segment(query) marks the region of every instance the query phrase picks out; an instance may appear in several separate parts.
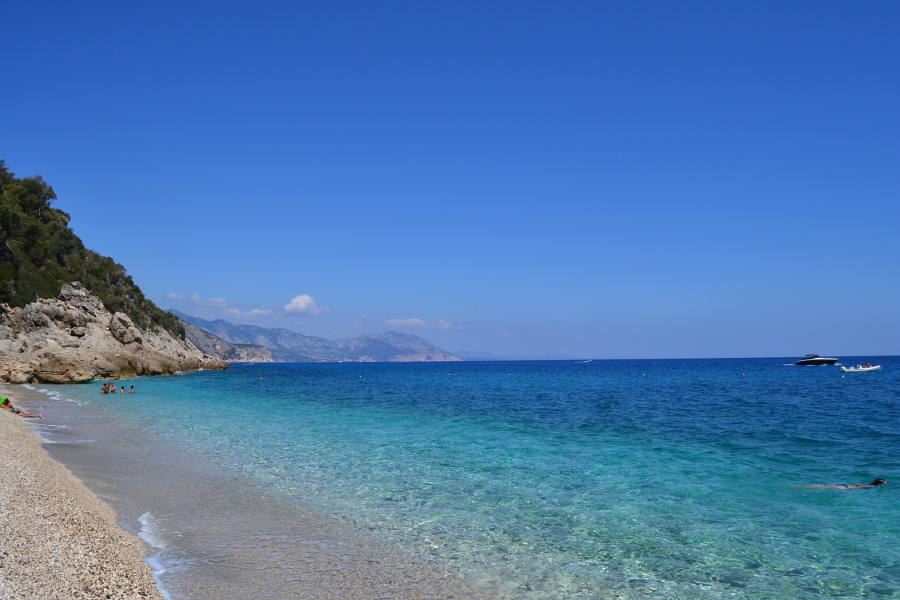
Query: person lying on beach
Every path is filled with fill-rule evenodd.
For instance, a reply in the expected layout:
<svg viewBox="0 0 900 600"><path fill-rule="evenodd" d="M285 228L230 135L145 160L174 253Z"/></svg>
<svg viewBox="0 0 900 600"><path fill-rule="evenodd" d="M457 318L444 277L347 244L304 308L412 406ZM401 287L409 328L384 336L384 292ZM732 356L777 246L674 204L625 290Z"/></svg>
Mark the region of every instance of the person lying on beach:
<svg viewBox="0 0 900 600"><path fill-rule="evenodd" d="M883 485L887 483L884 479L878 478L869 484L842 484L820 485L795 485L794 487L823 489L858 489L871 488Z"/></svg>
<svg viewBox="0 0 900 600"><path fill-rule="evenodd" d="M19 415L24 418L34 418L43 419L42 414L30 414L20 410L12 405L8 398L0 398L0 407L8 411Z"/></svg>

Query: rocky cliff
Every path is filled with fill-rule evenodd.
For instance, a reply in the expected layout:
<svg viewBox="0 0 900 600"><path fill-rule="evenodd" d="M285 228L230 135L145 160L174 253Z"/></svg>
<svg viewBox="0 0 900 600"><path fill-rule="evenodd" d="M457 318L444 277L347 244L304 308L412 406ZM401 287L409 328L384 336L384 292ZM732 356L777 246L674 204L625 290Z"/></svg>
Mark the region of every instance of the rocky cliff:
<svg viewBox="0 0 900 600"><path fill-rule="evenodd" d="M161 375L186 370L226 368L228 363L206 354L189 341L180 339L161 328L139 329L125 313L108 311L100 300L80 284L64 284L56 299L41 299L19 308L0 303L0 381L8 383L44 382L49 383L85 382L96 378L113 379L138 375Z"/></svg>

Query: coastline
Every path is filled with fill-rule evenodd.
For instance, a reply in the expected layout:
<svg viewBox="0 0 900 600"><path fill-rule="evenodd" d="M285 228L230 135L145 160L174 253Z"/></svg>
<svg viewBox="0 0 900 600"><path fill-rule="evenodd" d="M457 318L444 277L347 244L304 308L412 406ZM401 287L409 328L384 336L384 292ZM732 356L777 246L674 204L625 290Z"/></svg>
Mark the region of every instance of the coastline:
<svg viewBox="0 0 900 600"><path fill-rule="evenodd" d="M99 598L164 600L155 583L151 567L144 561L146 547L142 541L119 527L114 510L94 494L64 466L55 460L41 447L39 438L27 425L27 420L3 410L0 414L0 451L4 457L4 468L0 470L0 592L1 599L25 597L51 599ZM0 395L9 397L16 406L27 390L9 385L0 385Z"/></svg>
<svg viewBox="0 0 900 600"><path fill-rule="evenodd" d="M855 597L868 593L889 597L896 591L888 564L896 554L897 508L889 486L870 493L798 492L790 483L858 480L865 473L890 476L897 431L891 394L900 369L886 369L881 376L842 376L833 369L804 369L768 359L695 362L639 361L587 366L558 363L461 366L451 379L435 366L267 365L135 380L137 395L101 396L96 386L51 385L8 388L23 409L46 415L36 428L43 449L114 509L119 525L160 551L150 558L162 595L197 600L228 598L487 598L549 599L636 597L829 596L824 585ZM507 385L488 420L478 402L498 379ZM462 579L477 585L476 593L455 593ZM436 585L428 581L435 566L441 570ZM233 397L253 409L235 411ZM566 396L562 405L546 399Z"/></svg>
<svg viewBox="0 0 900 600"><path fill-rule="evenodd" d="M32 413L44 412L40 436L28 430L27 420L3 411L10 419L0 419L0 437L7 427L26 437L9 446L24 461L46 460L76 482L82 493L99 503L120 537L112 542L112 552L120 555L118 544L134 546L133 559L120 569L136 581L143 571L158 586L150 590L94 593L73 593L79 586L54 580L62 558L43 556L38 546L33 556L0 557L0 598L133 598L211 600L227 597L318 598L331 595L360 600L377 596L406 600L437 597L447 600L498 600L502 598L464 580L461 572L452 565L426 564L417 553L409 554L373 536L354 522L339 520L248 483L242 478L204 461L203 457L169 444L156 435L65 400L70 396L60 389L85 392L85 386L50 386L54 390L0 384L0 395L8 394L14 404ZM48 563L41 588L14 587L20 582L6 582L3 567L16 567L27 580L29 562ZM139 384L140 400L130 396L123 402L142 402L161 397L149 389L164 379L147 379ZM57 529L56 521L44 521L30 537L40 541L43 528ZM18 450L21 445L40 451L36 460ZM20 521L31 514L30 507L14 516ZM32 478L44 479L44 470L36 470ZM76 545L68 541L52 541L56 546ZM4 536L0 534L0 554L5 550ZM0 493L0 502L7 503L11 500ZM91 538L93 530L81 537Z"/></svg>

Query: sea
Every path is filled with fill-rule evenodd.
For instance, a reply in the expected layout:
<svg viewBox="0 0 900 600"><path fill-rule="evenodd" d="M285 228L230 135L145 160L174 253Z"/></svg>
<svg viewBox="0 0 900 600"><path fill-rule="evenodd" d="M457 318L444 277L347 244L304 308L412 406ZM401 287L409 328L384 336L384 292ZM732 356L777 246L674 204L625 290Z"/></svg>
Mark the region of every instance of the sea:
<svg viewBox="0 0 900 600"><path fill-rule="evenodd" d="M841 373L838 366L798 367L791 358L404 363L234 364L229 369L114 381L133 393L101 395L101 381L78 385L30 385L20 405L46 417L35 425L46 449L116 509L123 527L147 541L148 557L163 595L172 600L227 598L478 598L504 600L641 599L900 599L900 357L843 357L838 365L881 364L880 372ZM884 477L888 485L867 489L810 488L802 486L865 483Z"/></svg>

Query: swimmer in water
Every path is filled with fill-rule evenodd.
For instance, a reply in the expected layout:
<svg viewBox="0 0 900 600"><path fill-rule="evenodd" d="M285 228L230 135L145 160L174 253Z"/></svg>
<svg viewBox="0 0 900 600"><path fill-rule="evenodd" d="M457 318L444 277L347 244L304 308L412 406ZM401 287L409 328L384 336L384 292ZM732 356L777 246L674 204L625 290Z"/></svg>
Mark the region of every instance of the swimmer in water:
<svg viewBox="0 0 900 600"><path fill-rule="evenodd" d="M884 485L887 483L884 479L878 478L871 483L867 484L841 484L819 485L796 485L793 487L824 489L840 489L844 490L851 489L861 489L872 488Z"/></svg>

